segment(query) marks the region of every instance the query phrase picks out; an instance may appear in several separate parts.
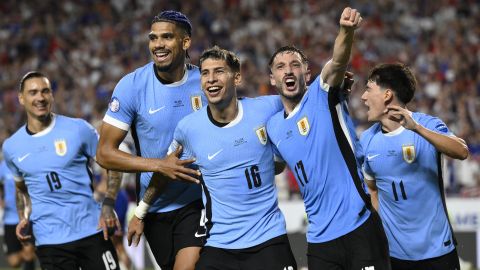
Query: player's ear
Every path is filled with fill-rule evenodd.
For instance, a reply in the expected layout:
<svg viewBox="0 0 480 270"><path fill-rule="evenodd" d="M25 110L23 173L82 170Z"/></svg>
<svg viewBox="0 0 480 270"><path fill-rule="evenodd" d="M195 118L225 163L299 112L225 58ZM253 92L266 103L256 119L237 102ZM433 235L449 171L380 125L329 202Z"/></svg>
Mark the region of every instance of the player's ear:
<svg viewBox="0 0 480 270"><path fill-rule="evenodd" d="M189 48L191 45L191 37L187 35L186 34L183 38L183 45L182 43L183 50L185 50L189 49Z"/></svg>
<svg viewBox="0 0 480 270"><path fill-rule="evenodd" d="M242 77L240 72L235 72L234 75L234 82L236 86L240 85L242 80Z"/></svg>
<svg viewBox="0 0 480 270"><path fill-rule="evenodd" d="M25 105L24 97L23 96L23 92L19 92L18 95L18 99L20 104L23 106Z"/></svg>
<svg viewBox="0 0 480 270"><path fill-rule="evenodd" d="M272 86L276 86L276 83L275 78L274 78L272 73L271 72L269 76L270 78L270 83Z"/></svg>
<svg viewBox="0 0 480 270"><path fill-rule="evenodd" d="M307 66L307 69L305 75L305 81L306 83L310 82L311 76L311 71Z"/></svg>
<svg viewBox="0 0 480 270"><path fill-rule="evenodd" d="M387 104L391 102L392 102L392 101L394 97L394 93L391 89L387 88L384 92L384 99Z"/></svg>

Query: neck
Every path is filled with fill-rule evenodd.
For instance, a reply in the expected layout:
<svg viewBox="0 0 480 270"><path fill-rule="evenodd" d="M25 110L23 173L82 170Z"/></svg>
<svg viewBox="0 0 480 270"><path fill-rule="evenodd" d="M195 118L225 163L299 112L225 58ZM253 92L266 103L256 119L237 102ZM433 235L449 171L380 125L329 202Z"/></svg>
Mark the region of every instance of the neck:
<svg viewBox="0 0 480 270"><path fill-rule="evenodd" d="M164 84L169 84L174 83L180 81L183 77L186 71L186 67L184 62L183 64L179 66L168 71L160 71L155 65L155 69L158 79Z"/></svg>
<svg viewBox="0 0 480 270"><path fill-rule="evenodd" d="M401 124L395 121L393 121L389 119L385 119L380 121L381 122L382 130L384 130L386 132L390 132L394 131L400 127L401 125Z"/></svg>
<svg viewBox="0 0 480 270"><path fill-rule="evenodd" d="M221 106L221 104L209 104L210 109L214 120L220 123L229 123L233 121L238 114L239 109L238 108L238 102L237 98L233 98L227 105L228 106Z"/></svg>
<svg viewBox="0 0 480 270"><path fill-rule="evenodd" d="M33 133L37 133L42 131L45 129L51 124L53 117L52 113L47 114L47 115L40 117L27 116L27 127L29 131Z"/></svg>
<svg viewBox="0 0 480 270"><path fill-rule="evenodd" d="M300 102L303 96L298 99L292 99L286 98L283 96L281 96L281 100L283 104L286 114L290 114Z"/></svg>

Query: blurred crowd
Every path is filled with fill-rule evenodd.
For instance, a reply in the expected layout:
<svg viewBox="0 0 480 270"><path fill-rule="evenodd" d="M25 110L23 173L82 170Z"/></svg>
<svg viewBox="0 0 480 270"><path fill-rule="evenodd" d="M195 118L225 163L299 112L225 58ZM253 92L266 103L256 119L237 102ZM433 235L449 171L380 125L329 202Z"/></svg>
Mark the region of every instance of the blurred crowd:
<svg viewBox="0 0 480 270"><path fill-rule="evenodd" d="M199 55L207 47L218 45L234 51L241 56L244 82L240 89L240 95L251 96L275 93L269 85L267 64L271 54L280 46L294 44L303 49L309 58L313 74L318 74L330 55L337 30L340 13L346 5L359 9L364 19L363 25L356 35L350 70L355 74L355 83L350 100L351 113L356 121L359 133L367 127L365 106L360 99L368 70L380 62L404 62L415 71L419 85L415 98L408 109L439 116L456 135L466 140L471 152L469 159L465 161L446 160L445 167L449 176L445 181L448 194L458 196L480 196L480 34L480 3L472 0L438 0L434 5L427 0L407 1L382 0L374 1L363 0L351 1L325 0L212 0L190 1L120 0L53 0L37 1L3 0L0 4L0 136L0 142L24 122L23 111L17 100L18 83L23 74L31 70L40 70L52 79L56 103L56 112L86 119L94 125L101 121L116 83L122 76L149 61L148 34L152 17L163 9L177 9L188 15L193 25L193 45L189 51L192 63L197 64ZM285 185L291 193L296 193L294 183ZM284 177L290 182L288 174Z"/></svg>

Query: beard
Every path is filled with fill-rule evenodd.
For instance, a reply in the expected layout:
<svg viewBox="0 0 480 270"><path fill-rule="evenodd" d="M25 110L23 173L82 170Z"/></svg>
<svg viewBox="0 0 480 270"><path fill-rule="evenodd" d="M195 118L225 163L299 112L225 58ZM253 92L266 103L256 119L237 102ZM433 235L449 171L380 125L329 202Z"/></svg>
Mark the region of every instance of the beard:
<svg viewBox="0 0 480 270"><path fill-rule="evenodd" d="M156 64L155 65L157 71L160 72L166 72L171 71L172 67L172 63L169 63L169 64L161 66L160 66Z"/></svg>

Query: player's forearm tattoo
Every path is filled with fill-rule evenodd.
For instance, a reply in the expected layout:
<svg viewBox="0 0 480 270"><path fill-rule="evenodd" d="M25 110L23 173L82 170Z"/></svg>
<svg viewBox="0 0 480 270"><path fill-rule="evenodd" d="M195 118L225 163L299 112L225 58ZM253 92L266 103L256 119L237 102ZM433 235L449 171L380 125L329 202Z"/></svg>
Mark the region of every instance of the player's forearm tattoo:
<svg viewBox="0 0 480 270"><path fill-rule="evenodd" d="M31 203L30 198L26 189L26 188L22 182L22 184L16 186L16 199L17 213L20 219L28 218L30 213L29 209L31 209Z"/></svg>
<svg viewBox="0 0 480 270"><path fill-rule="evenodd" d="M119 190L121 185L122 175L124 175L120 172L108 170L107 174L108 174L107 184L107 188L105 196L107 198L116 199Z"/></svg>
<svg viewBox="0 0 480 270"><path fill-rule="evenodd" d="M169 180L165 177L161 175L158 173L153 173L151 180L145 192L142 200L146 203L150 205L151 205L156 198L162 193L166 186Z"/></svg>

